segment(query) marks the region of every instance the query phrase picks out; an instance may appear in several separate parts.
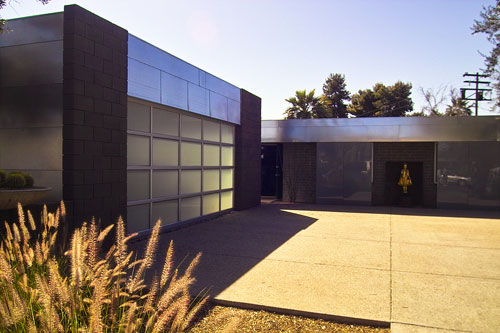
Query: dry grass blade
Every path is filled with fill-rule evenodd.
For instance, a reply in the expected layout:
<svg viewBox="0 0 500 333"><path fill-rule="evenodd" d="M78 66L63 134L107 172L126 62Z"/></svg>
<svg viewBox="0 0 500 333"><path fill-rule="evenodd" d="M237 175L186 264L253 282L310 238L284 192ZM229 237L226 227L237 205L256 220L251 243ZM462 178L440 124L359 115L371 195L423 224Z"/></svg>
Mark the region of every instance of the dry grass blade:
<svg viewBox="0 0 500 333"><path fill-rule="evenodd" d="M128 332L143 331L184 330L191 322L195 314L207 302L205 298L190 308L190 296L187 289L196 281L191 275L202 254L197 255L187 268L185 273L179 280L177 269L172 275L173 259L173 242L169 244L161 277L155 276L147 294L146 277L156 255L161 221L156 222L146 247L143 258L132 263L133 251L127 251L127 241L136 234L126 236L124 219L118 218L116 241L102 258L102 243L112 229L112 224L99 233L95 219L74 230L70 242L70 249L64 253L67 259L59 258L55 249L61 223L65 218L66 210L62 201L55 214L43 208L38 233L29 234L37 229L33 216L28 210L29 230L24 219L22 205L18 205L19 223L5 224L6 235L0 246L0 332L6 331L51 332L92 332L115 331ZM27 241L34 235L36 239Z"/></svg>
<svg viewBox="0 0 500 333"><path fill-rule="evenodd" d="M167 251L165 261L161 275L160 288L164 288L163 287L168 280L170 276L171 271L173 264L173 240L171 240Z"/></svg>

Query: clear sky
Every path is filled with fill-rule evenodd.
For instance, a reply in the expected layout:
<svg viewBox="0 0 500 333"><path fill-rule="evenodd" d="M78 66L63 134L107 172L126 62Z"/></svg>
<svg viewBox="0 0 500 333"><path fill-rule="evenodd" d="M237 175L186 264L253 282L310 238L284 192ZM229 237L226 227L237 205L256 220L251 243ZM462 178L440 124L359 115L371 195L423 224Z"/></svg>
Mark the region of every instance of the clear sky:
<svg viewBox="0 0 500 333"><path fill-rule="evenodd" d="M45 6L34 0L11 0L8 7L0 11L4 19L62 11L65 4L75 3L126 29L132 34L174 55L262 98L262 119L281 119L288 103L284 99L294 95L296 90L315 89L318 96L329 73L341 73L345 75L348 90L352 93L361 89L372 88L377 81L390 86L399 80L412 83L414 108L418 112L424 104L419 88L438 90L463 87L462 73L480 71L484 66L483 58L478 51L489 53L491 46L483 35L470 35L474 19L478 19L483 5L494 5L494 0L255 0L149 0L140 2L129 0L85 0L77 1L53 0ZM493 115L488 110L490 105L483 101L480 114Z"/></svg>

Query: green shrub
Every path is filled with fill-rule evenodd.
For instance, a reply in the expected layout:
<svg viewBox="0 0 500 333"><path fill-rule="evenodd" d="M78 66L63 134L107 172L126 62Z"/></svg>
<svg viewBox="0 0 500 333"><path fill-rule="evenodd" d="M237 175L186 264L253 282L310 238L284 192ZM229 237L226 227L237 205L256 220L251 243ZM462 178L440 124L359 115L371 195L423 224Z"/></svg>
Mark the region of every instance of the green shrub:
<svg viewBox="0 0 500 333"><path fill-rule="evenodd" d="M28 173L24 173L24 177L26 182L26 187L33 187L34 185L34 179L32 175Z"/></svg>
<svg viewBox="0 0 500 333"><path fill-rule="evenodd" d="M18 172L11 172L6 178L4 185L9 188L14 189L18 189L22 188L26 186L26 180L23 174Z"/></svg>
<svg viewBox="0 0 500 333"><path fill-rule="evenodd" d="M2 187L4 182L5 182L6 176L6 174L4 170L0 170L0 187Z"/></svg>
<svg viewBox="0 0 500 333"><path fill-rule="evenodd" d="M204 297L191 298L188 288L196 281L191 275L200 258L201 252L193 259L183 274L173 267L173 242L168 248L161 275L155 275L149 287L144 280L153 264L159 239L160 220L155 224L142 259L127 249L127 241L137 234L126 236L124 221L119 217L116 227L115 244L105 254L101 250L101 244L114 226L110 226L100 231L94 219L88 225L85 221L81 228L75 230L65 257L57 256L56 251L58 228L65 225L66 210L62 201L60 206L55 213L48 213L47 206L43 207L40 224L35 223L31 213L27 211L28 218L26 222L22 206L18 204L19 222L10 224L5 222L5 235L0 246L0 332L174 332L186 330L208 298Z"/></svg>

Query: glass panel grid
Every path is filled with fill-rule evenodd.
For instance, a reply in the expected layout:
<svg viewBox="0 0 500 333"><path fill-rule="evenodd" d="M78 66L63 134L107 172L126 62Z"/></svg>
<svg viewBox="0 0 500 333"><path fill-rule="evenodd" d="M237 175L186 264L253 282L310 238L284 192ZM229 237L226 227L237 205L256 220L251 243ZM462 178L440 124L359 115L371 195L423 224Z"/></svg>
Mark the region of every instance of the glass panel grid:
<svg viewBox="0 0 500 333"><path fill-rule="evenodd" d="M129 232L138 231L151 228L158 218L162 218L162 225L190 219L228 209L233 208L234 148L234 126L212 119L208 120L200 116L185 115L173 109L166 109L130 102L129 109L134 114L128 120L128 165L134 167L128 171L129 177L127 185L128 201L142 200L145 204L128 206L131 220ZM208 192L203 197L199 194Z"/></svg>

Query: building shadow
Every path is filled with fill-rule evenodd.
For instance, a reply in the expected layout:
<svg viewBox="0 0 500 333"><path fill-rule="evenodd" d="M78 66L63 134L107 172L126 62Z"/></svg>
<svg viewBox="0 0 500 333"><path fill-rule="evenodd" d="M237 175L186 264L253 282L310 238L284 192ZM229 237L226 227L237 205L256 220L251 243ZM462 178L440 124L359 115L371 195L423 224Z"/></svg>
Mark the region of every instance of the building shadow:
<svg viewBox="0 0 500 333"><path fill-rule="evenodd" d="M269 204L243 211L233 212L214 219L173 231L168 231L160 234L160 241L153 269L160 276L170 239L174 241L174 264L182 272L198 252L202 252L202 258L194 273L197 281L192 291L196 294L204 289L208 289L210 295L214 297L230 286L260 262L299 232L307 228L317 220L303 215L283 211L280 205ZM145 239L132 245L133 249L138 251L140 257L143 253L143 249L147 243ZM147 279L152 279L152 273Z"/></svg>

